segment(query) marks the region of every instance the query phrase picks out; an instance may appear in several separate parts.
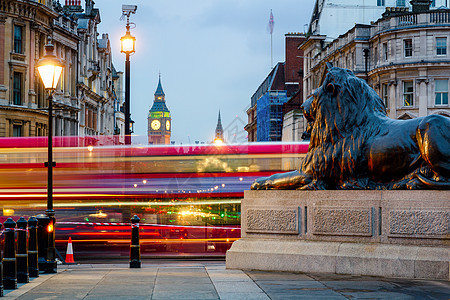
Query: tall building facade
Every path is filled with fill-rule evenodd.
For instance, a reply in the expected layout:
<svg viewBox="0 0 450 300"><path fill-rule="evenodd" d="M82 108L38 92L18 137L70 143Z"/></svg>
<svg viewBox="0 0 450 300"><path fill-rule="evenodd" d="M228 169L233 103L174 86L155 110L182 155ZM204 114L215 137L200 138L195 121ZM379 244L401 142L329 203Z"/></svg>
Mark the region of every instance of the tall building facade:
<svg viewBox="0 0 450 300"><path fill-rule="evenodd" d="M170 144L171 130L172 130L171 121L171 115L169 110L166 105L165 96L161 83L161 77L159 77L158 85L154 95L154 101L152 106L149 112L148 119L148 144Z"/></svg>
<svg viewBox="0 0 450 300"><path fill-rule="evenodd" d="M370 24L371 21L375 21L381 17L387 7L391 7L404 8L410 10L412 6L409 0L316 0L313 12L309 26L308 33L315 35L325 35L327 40L333 40L337 38L342 34L346 32L356 24ZM449 0L431 0L430 3L432 9L445 7L449 7Z"/></svg>
<svg viewBox="0 0 450 300"><path fill-rule="evenodd" d="M121 131L117 121L121 116L121 111L116 109L118 96L114 88L118 88L120 79L112 64L112 53L108 34L103 34L98 38L98 25L101 21L100 12L98 8L94 7L94 1L90 0L85 0L85 10L82 9L81 0L66 0L66 4L63 9L69 14L75 15L77 22L77 33L80 39L78 57L77 76L78 80L77 85L79 104L79 136L105 135L110 136L116 133L124 134L123 130Z"/></svg>
<svg viewBox="0 0 450 300"><path fill-rule="evenodd" d="M49 40L55 45L55 55L64 63L64 70L54 96L55 113L54 118L54 135L78 135L78 122L77 118L78 106L76 95L76 71L78 37L76 33L76 22L62 13L62 9L58 2L51 1L26 1L6 0L0 2L0 136L4 137L13 136L46 136L48 131L48 99L35 65L44 54L44 48Z"/></svg>
<svg viewBox="0 0 450 300"><path fill-rule="evenodd" d="M66 0L64 7L58 1L46 0L5 0L0 3L0 136L46 136L48 131L48 98L36 68L37 61L44 56L44 46L50 41L55 47L54 53L65 66L53 98L54 111L53 136L77 136L105 134L110 135L115 133L116 120L120 120L121 113L119 108L115 114L115 104L120 100L113 88L118 88L121 83L120 72L114 72L108 36L104 35L98 40L97 25L100 21L99 11L91 0L86 0L84 13L80 0Z"/></svg>
<svg viewBox="0 0 450 300"><path fill-rule="evenodd" d="M450 109L448 98L450 83L450 9L437 9L429 10L427 6L424 11L420 9L422 1L411 1L413 13L407 9L387 8L382 18L369 25L356 25L338 38L329 43L324 42L325 37L320 35L311 35L300 48L304 50L305 59L304 63L305 75L304 79L305 95L309 95L316 88L320 85L321 81L326 72L326 62L330 62L335 66L346 68L351 70L359 77L366 80L385 102L389 116L394 119L407 119L434 114L440 114L450 116Z"/></svg>
<svg viewBox="0 0 450 300"><path fill-rule="evenodd" d="M279 63L274 67L252 96L250 107L247 111L248 119L248 124L244 127L248 134L248 142L259 141L282 141L283 113L283 106L297 94L302 93L303 75L303 55L302 50L298 49L299 45L305 40L305 35L300 33L289 33L285 35L285 52L285 62ZM301 102L297 105L300 106Z"/></svg>

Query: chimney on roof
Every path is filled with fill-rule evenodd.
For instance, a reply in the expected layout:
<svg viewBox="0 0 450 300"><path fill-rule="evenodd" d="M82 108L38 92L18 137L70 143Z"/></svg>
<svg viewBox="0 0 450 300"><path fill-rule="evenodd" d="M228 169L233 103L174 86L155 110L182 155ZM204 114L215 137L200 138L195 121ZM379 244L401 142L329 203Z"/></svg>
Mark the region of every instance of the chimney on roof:
<svg viewBox="0 0 450 300"><path fill-rule="evenodd" d="M81 0L65 0L65 3L64 10L71 12L82 12L83 10L81 4Z"/></svg>
<svg viewBox="0 0 450 300"><path fill-rule="evenodd" d="M65 0L65 5L68 6L81 6L81 0Z"/></svg>
<svg viewBox="0 0 450 300"><path fill-rule="evenodd" d="M429 11L432 0L411 0L410 3L412 6L412 12L417 13L425 12Z"/></svg>

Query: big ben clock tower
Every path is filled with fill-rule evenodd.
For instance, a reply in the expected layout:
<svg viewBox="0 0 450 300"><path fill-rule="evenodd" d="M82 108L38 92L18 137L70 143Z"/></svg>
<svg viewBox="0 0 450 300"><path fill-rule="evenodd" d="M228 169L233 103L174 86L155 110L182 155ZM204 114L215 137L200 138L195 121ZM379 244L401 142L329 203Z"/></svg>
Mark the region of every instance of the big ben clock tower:
<svg viewBox="0 0 450 300"><path fill-rule="evenodd" d="M162 88L161 81L161 76L159 76L159 80L158 85L156 91L154 95L154 101L152 106L149 112L148 121L148 140L149 144L170 144L171 130L171 119L170 112L166 105L165 99L165 95Z"/></svg>

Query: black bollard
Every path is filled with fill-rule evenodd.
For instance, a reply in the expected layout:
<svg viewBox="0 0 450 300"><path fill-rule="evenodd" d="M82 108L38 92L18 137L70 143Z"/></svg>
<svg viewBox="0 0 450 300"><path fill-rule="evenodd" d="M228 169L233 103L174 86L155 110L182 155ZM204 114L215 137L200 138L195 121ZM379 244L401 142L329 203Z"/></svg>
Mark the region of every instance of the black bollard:
<svg viewBox="0 0 450 300"><path fill-rule="evenodd" d="M47 228L48 235L49 241L48 239L47 260L47 267L44 271L44 273L57 273L56 249L55 244L55 230L56 220L54 216L54 211L50 212L47 209L46 213L48 214L50 222Z"/></svg>
<svg viewBox="0 0 450 300"><path fill-rule="evenodd" d="M131 235L130 256L130 268L139 268L141 267L140 254L139 233L139 223L140 219L137 215L133 215L135 216L131 219Z"/></svg>
<svg viewBox="0 0 450 300"><path fill-rule="evenodd" d="M18 233L17 234L17 252L16 256L17 266L17 283L29 283L28 266L27 241L27 222L25 218L21 217L17 222Z"/></svg>
<svg viewBox="0 0 450 300"><path fill-rule="evenodd" d="M33 216L28 219L28 267L29 277L39 277L38 258L38 247L37 232L37 228L38 220Z"/></svg>
<svg viewBox="0 0 450 300"><path fill-rule="evenodd" d="M12 218L8 218L4 223L5 230L4 237L4 246L3 269L3 281L4 289L17 289L16 267L15 238L15 232L16 222L14 222Z"/></svg>
<svg viewBox="0 0 450 300"><path fill-rule="evenodd" d="M56 264L48 259L50 253L49 252L50 245L49 244L49 235L53 233L48 231L50 228L53 232L53 226L52 221L46 214L41 214L35 217L38 219L37 235L38 239L38 260L39 270L47 274L50 273L56 273Z"/></svg>

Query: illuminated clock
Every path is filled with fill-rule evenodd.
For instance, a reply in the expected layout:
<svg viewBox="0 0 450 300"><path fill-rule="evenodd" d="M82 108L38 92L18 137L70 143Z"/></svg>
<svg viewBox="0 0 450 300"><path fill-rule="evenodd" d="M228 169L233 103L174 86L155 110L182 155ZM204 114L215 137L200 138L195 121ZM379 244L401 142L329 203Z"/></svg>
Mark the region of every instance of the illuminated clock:
<svg viewBox="0 0 450 300"><path fill-rule="evenodd" d="M159 120L153 120L151 123L151 128L154 130L158 130L161 126L161 124Z"/></svg>
<svg viewBox="0 0 450 300"><path fill-rule="evenodd" d="M166 130L169 131L170 129L170 127L171 125L169 120L167 120L166 123Z"/></svg>

